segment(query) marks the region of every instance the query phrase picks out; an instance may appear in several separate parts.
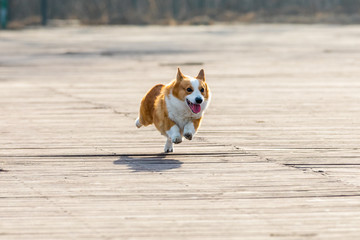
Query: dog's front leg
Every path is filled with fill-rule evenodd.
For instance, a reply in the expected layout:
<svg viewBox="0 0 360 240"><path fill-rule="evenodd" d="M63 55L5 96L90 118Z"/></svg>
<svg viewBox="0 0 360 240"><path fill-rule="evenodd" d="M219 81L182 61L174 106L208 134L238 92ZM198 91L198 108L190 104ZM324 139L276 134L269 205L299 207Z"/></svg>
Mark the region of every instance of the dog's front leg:
<svg viewBox="0 0 360 240"><path fill-rule="evenodd" d="M189 140L192 140L193 136L194 136L196 131L195 130L194 125L192 121L188 122L184 127L184 137Z"/></svg>
<svg viewBox="0 0 360 240"><path fill-rule="evenodd" d="M167 131L166 132L167 136L171 139L171 142L177 144L182 142L182 137L180 132L180 128L175 124Z"/></svg>
<svg viewBox="0 0 360 240"><path fill-rule="evenodd" d="M167 141L164 148L164 152L166 153L173 152L173 144L171 139L169 138L167 138Z"/></svg>
<svg viewBox="0 0 360 240"><path fill-rule="evenodd" d="M182 139L179 127L175 124L167 131L166 132L167 137L167 141L164 147L164 152L166 153L173 152L173 143L177 144L182 142Z"/></svg>

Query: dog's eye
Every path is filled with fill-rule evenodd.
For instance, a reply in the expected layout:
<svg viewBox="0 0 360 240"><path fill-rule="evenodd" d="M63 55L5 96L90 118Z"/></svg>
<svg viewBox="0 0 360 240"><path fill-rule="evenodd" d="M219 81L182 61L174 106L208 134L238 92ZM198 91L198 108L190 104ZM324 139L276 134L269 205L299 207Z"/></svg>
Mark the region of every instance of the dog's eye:
<svg viewBox="0 0 360 240"><path fill-rule="evenodd" d="M191 88L187 88L187 92L192 92L193 90Z"/></svg>
<svg viewBox="0 0 360 240"><path fill-rule="evenodd" d="M203 92L204 92L204 88L201 88L200 91Z"/></svg>

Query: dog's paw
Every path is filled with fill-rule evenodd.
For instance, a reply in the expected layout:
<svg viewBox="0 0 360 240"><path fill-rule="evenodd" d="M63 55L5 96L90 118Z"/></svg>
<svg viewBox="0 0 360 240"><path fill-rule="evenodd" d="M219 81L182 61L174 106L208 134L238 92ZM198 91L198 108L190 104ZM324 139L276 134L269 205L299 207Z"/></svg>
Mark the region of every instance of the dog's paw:
<svg viewBox="0 0 360 240"><path fill-rule="evenodd" d="M136 127L139 128L143 125L141 124L139 118L138 117L135 122Z"/></svg>
<svg viewBox="0 0 360 240"><path fill-rule="evenodd" d="M191 140L192 140L193 136L193 134L189 132L187 133L185 133L184 136L186 139Z"/></svg>
<svg viewBox="0 0 360 240"><path fill-rule="evenodd" d="M173 152L173 147L172 146L170 147L166 147L164 148L164 152L167 153Z"/></svg>
<svg viewBox="0 0 360 240"><path fill-rule="evenodd" d="M171 139L173 143L178 144L182 142L182 140L181 136L176 136Z"/></svg>
<svg viewBox="0 0 360 240"><path fill-rule="evenodd" d="M173 143L169 140L171 139L168 139L164 147L164 152L167 153L173 152Z"/></svg>

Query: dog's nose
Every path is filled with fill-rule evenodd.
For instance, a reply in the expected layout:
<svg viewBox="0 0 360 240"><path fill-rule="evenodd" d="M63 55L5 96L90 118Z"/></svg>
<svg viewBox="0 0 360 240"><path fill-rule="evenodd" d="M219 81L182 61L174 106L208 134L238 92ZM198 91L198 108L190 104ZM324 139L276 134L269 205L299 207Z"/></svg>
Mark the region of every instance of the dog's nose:
<svg viewBox="0 0 360 240"><path fill-rule="evenodd" d="M201 104L203 100L202 98L198 97L195 98L196 103Z"/></svg>

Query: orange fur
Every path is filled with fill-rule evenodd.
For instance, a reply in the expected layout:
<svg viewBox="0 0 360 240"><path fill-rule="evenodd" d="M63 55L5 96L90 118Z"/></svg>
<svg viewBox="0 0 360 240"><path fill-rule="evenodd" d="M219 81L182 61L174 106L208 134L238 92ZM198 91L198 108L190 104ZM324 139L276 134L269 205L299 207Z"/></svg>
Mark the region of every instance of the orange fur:
<svg viewBox="0 0 360 240"><path fill-rule="evenodd" d="M186 90L187 88L191 87L190 79L184 76L182 80L181 81L175 80L172 81L170 85L168 87L173 89L173 95L179 99L182 100L184 100L187 95L189 95L188 91L187 93ZM209 90L205 81L206 80L199 79L199 90L204 87L204 91L205 92L201 93L204 97L206 99L208 99L209 95Z"/></svg>
<svg viewBox="0 0 360 240"><path fill-rule="evenodd" d="M155 101L160 94L161 90L164 86L163 84L159 84L157 85L156 85L146 93L141 102L140 111L140 116L139 120L142 125L147 126L153 123L155 104L154 106Z"/></svg>
<svg viewBox="0 0 360 240"><path fill-rule="evenodd" d="M178 70L177 78L172 81L167 85L158 84L148 91L141 102L139 117L136 123L137 127L147 126L153 123L160 133L170 139L168 132L174 125L179 124L178 132L180 132L180 140L176 138L178 140L172 142L177 143L181 142L181 138L184 133L184 125L178 123L177 117L169 117L167 102L170 95L180 100L180 105L183 104L187 107L186 102L189 98L187 96L194 92L194 94L201 94L206 102L210 96L209 89L205 81L205 77L203 69L200 71L196 79L185 76L181 72L179 68ZM193 122L195 132L189 135L189 131L185 137L191 140L193 134L195 134L200 125L202 118L202 113L198 113L201 115L192 115L187 121ZM165 144L165 151L172 151L172 145ZM177 107L171 109L171 114L178 114L176 112ZM192 89L196 86L198 86L199 90ZM190 87L192 91L187 91ZM190 98L197 95L191 95ZM195 81L198 80L198 85ZM173 106L178 106L177 103ZM202 88L204 92L201 92ZM188 126L187 129L191 129ZM177 123L173 122L177 121Z"/></svg>
<svg viewBox="0 0 360 240"><path fill-rule="evenodd" d="M201 123L202 119L202 117L198 119L194 119L193 122L195 130L196 132L199 127Z"/></svg>
<svg viewBox="0 0 360 240"><path fill-rule="evenodd" d="M158 97L155 102L154 121L154 123L155 127L159 130L162 135L166 135L166 131L168 131L175 123L168 116L168 112L166 106L165 97L167 94L165 93L169 91L169 90L167 86L165 86L162 90L160 95Z"/></svg>

